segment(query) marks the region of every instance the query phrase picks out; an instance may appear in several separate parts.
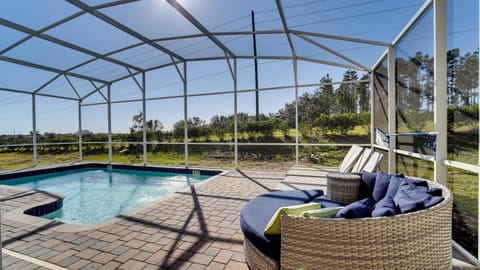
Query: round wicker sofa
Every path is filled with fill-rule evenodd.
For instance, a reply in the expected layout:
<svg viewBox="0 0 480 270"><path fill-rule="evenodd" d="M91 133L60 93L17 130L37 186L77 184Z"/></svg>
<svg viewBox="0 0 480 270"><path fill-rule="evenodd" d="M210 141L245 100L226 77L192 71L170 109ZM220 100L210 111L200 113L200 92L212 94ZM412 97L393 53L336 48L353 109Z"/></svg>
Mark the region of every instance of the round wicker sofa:
<svg viewBox="0 0 480 270"><path fill-rule="evenodd" d="M353 219L310 218L286 215L282 215L282 226L280 256L280 261L265 255L250 241L245 237L244 245L245 259L251 269L388 269L451 269L452 257L451 241L452 237L451 226L453 198L451 192L445 187L437 183L429 182L429 186L441 188L444 199L441 203L427 209L391 217L384 217Z"/></svg>

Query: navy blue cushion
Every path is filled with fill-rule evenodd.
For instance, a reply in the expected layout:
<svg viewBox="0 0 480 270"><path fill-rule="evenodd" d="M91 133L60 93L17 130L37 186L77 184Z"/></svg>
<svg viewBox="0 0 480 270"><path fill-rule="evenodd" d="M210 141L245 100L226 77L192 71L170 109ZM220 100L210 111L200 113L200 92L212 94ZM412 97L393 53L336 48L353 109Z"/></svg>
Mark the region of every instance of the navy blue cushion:
<svg viewBox="0 0 480 270"><path fill-rule="evenodd" d="M442 196L442 189L440 188L429 188L428 192L430 195L437 196Z"/></svg>
<svg viewBox="0 0 480 270"><path fill-rule="evenodd" d="M376 176L377 178L377 173L373 172L370 172L362 171L361 174L362 181L361 181L359 194L360 198L366 198L371 196L372 195L375 184Z"/></svg>
<svg viewBox="0 0 480 270"><path fill-rule="evenodd" d="M280 235L269 235L268 238L264 235L264 229L276 211L281 207L309 202L316 197L323 195L323 190L294 190L292 191L283 191L267 193L259 196L246 203L241 210L240 217L240 226L246 238L259 250L266 255L274 259L279 260L280 256Z"/></svg>
<svg viewBox="0 0 480 270"><path fill-rule="evenodd" d="M316 198L311 201L313 203L321 203L321 208L325 208L342 207L346 205L346 204L341 203L328 199L326 196L322 195Z"/></svg>
<svg viewBox="0 0 480 270"><path fill-rule="evenodd" d="M423 205L420 201L412 199L409 195L406 190L400 189L399 189L397 194L394 198L394 201L397 207L400 209L401 213L406 213L424 209Z"/></svg>
<svg viewBox="0 0 480 270"><path fill-rule="evenodd" d="M401 183L398 189L397 193L393 199L395 204L400 210L401 213L407 213L416 211L431 207L441 202L444 198L440 196L436 196L429 194L430 188L422 186L417 186L406 180Z"/></svg>
<svg viewBox="0 0 480 270"><path fill-rule="evenodd" d="M407 178L409 177L405 178L411 183L415 185L416 186L428 187L428 182L424 180L412 178Z"/></svg>
<svg viewBox="0 0 480 270"><path fill-rule="evenodd" d="M376 183L376 181L378 173L376 172L370 172L362 171L361 175L362 181L361 180L360 190L359 194L360 198L364 198L372 196ZM400 178L402 178L405 176L401 173L397 174L386 174L382 172L380 172L384 175L392 176L396 176ZM382 184L386 184L383 181Z"/></svg>
<svg viewBox="0 0 480 270"><path fill-rule="evenodd" d="M358 201L356 201L346 206L342 209L337 212L335 216L337 218L359 218L370 217L371 215L371 209L375 203L374 199L370 197L368 198L362 199Z"/></svg>
<svg viewBox="0 0 480 270"><path fill-rule="evenodd" d="M398 190L398 188L403 181L403 179L404 179L410 183L418 187L422 187L430 193L428 188L428 184L427 181L418 179L410 178L405 178L396 176L390 178L390 182L385 196L389 196L393 198L396 194ZM433 192L437 190L438 189L433 189L432 193ZM440 192L439 196L441 196ZM434 195L436 194L431 194ZM441 188L440 191L441 192Z"/></svg>
<svg viewBox="0 0 480 270"><path fill-rule="evenodd" d="M399 212L394 202L392 197L387 195L373 206L372 213L371 212L372 217L391 216L397 215Z"/></svg>
<svg viewBox="0 0 480 270"><path fill-rule="evenodd" d="M405 179L406 178L402 178L395 176L390 177L390 178L386 193L384 197L384 198L388 196L392 197L393 198L396 194L400 185Z"/></svg>
<svg viewBox="0 0 480 270"><path fill-rule="evenodd" d="M396 177L403 177L403 174L387 174L382 172L378 172L376 178L374 188L372 194L373 199L377 202L383 198L384 198L387 192L390 182L391 178Z"/></svg>

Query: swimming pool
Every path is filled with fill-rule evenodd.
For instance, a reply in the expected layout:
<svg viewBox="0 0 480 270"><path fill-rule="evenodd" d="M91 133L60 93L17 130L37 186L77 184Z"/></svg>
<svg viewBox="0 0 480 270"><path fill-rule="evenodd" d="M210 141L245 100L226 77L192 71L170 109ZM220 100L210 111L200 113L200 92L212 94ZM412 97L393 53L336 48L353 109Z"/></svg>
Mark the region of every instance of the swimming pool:
<svg viewBox="0 0 480 270"><path fill-rule="evenodd" d="M211 177L211 175L198 175L167 172L149 171L143 170L96 168L84 168L52 173L42 174L8 180L0 182L2 184L59 193L64 195L63 206L60 210L42 216L42 217L71 224L84 225L95 224L116 216L165 196L183 188Z"/></svg>

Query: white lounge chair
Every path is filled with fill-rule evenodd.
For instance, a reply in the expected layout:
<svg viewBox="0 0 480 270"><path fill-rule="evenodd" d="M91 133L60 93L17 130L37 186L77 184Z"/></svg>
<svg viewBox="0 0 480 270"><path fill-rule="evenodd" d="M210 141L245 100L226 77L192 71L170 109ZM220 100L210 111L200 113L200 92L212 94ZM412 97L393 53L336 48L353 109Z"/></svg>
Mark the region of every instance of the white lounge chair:
<svg viewBox="0 0 480 270"><path fill-rule="evenodd" d="M362 169L363 171L372 172L374 171L382 159L384 155L378 152L373 152L370 157L369 159Z"/></svg>
<svg viewBox="0 0 480 270"><path fill-rule="evenodd" d="M351 171L355 163L360 157L362 153L364 150L364 148L358 145L354 144L347 153L342 162L338 168L338 171L342 173L347 173Z"/></svg>
<svg viewBox="0 0 480 270"><path fill-rule="evenodd" d="M352 173L360 173L364 168L368 161L370 160L372 153L374 153L374 150L368 148L364 150L353 166L351 170Z"/></svg>
<svg viewBox="0 0 480 270"><path fill-rule="evenodd" d="M371 152L370 148L364 155L364 148L358 145L352 145L352 146L345 156L339 167L330 167L308 166L293 166L287 174L284 180L273 189L277 190L306 189L318 188L320 186L326 186L326 177L328 173L333 172L350 173L355 166L355 170L361 170L367 161Z"/></svg>

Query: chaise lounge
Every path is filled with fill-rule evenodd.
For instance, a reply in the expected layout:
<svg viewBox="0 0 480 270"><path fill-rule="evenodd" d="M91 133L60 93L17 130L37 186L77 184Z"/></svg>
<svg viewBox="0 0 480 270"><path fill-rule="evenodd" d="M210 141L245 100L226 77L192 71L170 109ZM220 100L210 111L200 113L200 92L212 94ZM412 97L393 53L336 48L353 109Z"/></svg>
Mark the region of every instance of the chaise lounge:
<svg viewBox="0 0 480 270"><path fill-rule="evenodd" d="M394 269L451 269L452 252L451 239L452 196L447 188L437 183L427 181L429 187L441 189L443 201L429 208L409 213L392 216L348 219L342 218L315 218L287 215L281 215L281 234L276 236L264 235L264 228L279 207L312 202L320 202L322 208L340 206L345 204L333 201L324 195L322 190L298 190L273 192L261 195L248 202L241 211L241 227L245 237L244 244L246 262L251 269Z"/></svg>
<svg viewBox="0 0 480 270"><path fill-rule="evenodd" d="M354 144L351 147L338 167L305 166L299 165L293 166L286 174L285 179L278 184L273 190L311 189L319 186L326 185L326 178L328 173L359 173L362 171L373 172L381 161L384 155L369 148L365 148Z"/></svg>

